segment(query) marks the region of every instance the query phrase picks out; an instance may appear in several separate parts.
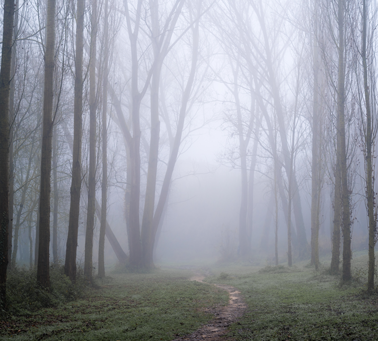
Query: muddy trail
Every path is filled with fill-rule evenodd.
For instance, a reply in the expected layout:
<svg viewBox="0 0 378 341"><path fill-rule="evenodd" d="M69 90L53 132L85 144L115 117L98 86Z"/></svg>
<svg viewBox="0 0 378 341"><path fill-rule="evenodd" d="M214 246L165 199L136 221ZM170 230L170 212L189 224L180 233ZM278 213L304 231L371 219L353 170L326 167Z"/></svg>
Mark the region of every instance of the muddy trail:
<svg viewBox="0 0 378 341"><path fill-rule="evenodd" d="M207 310L215 316L215 318L207 324L203 326L192 334L175 339L174 341L182 341L187 340L191 341L198 340L216 341L221 340L231 340L226 338L227 329L231 324L236 322L241 317L242 317L247 307L239 291L232 286L217 284L212 284L217 287L229 292L229 304L224 307L218 307ZM205 275L197 274L190 279L193 281L203 282Z"/></svg>

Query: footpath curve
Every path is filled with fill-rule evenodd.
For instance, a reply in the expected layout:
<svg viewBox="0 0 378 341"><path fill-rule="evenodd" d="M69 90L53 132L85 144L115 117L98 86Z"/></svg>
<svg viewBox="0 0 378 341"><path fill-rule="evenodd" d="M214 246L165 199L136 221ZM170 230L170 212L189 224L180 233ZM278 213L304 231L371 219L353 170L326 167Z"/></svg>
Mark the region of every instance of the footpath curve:
<svg viewBox="0 0 378 341"><path fill-rule="evenodd" d="M242 317L247 307L239 291L235 288L229 285L213 284L217 287L226 291L229 293L229 304L224 307L220 307L210 310L215 316L215 318L192 334L175 339L174 341L194 341L201 340L214 341L227 340L224 336L226 333L229 326L234 323L241 317ZM205 276L198 274L189 279L193 281L203 282Z"/></svg>

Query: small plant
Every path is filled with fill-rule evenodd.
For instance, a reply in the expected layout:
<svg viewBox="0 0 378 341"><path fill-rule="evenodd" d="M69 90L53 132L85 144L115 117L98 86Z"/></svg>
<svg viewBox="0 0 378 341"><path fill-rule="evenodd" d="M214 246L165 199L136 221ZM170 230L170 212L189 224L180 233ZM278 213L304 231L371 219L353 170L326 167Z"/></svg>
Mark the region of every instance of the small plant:
<svg viewBox="0 0 378 341"><path fill-rule="evenodd" d="M271 273L286 272L286 270L284 266L283 265L273 266L268 265L268 266L265 267L259 270L259 273Z"/></svg>
<svg viewBox="0 0 378 341"><path fill-rule="evenodd" d="M231 277L228 273L222 272L221 273L218 278L221 280L223 280L230 279Z"/></svg>

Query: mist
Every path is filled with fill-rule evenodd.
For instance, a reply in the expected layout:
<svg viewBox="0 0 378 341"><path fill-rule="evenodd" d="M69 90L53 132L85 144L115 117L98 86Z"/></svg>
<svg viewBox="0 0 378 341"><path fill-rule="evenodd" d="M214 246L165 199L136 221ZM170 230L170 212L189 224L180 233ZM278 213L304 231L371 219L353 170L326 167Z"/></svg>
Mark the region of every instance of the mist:
<svg viewBox="0 0 378 341"><path fill-rule="evenodd" d="M158 269L235 264L256 267L308 264L317 271L324 265L344 283L351 281L353 253L364 251L368 256L368 289L374 289L376 229L376 156L377 151L376 52L376 1L356 2L349 1L223 0L120 1L116 0L49 0L5 1L2 16L3 33L0 92L0 209L2 213L1 235L0 300L4 300L7 272L18 269L37 270L37 283L44 288L50 288L50 266L59 266L73 284L81 270L86 280L103 279L114 270L129 273L149 272Z"/></svg>

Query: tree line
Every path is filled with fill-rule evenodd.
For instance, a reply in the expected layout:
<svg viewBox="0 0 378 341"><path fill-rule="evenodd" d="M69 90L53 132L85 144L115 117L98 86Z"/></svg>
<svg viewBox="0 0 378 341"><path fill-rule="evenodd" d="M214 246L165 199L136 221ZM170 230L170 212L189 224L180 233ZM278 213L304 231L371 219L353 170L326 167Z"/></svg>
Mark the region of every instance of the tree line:
<svg viewBox="0 0 378 341"><path fill-rule="evenodd" d="M154 250L158 241L167 208L175 167L183 146L196 128L196 116L214 100L221 108L216 114L224 119L232 141L223 158L240 171L240 206L238 226L239 256L244 259L251 259L254 222L255 180L262 172L270 185L270 211L274 213L274 255L278 265L278 238L279 214L284 215L287 235L287 262L290 267L296 259L310 259L315 268L319 268L319 230L325 209L322 201L327 194L331 203L332 259L330 271L334 274L340 273L344 282L351 280L351 241L356 195L363 196L367 207L369 263L368 289L374 290L376 227L375 180L376 108L375 62L376 44L375 29L377 9L375 1L325 0L294 1L276 0L221 1L95 0L5 0L2 21L2 43L0 79L0 254L0 301L6 305L6 273L21 259L37 269L37 281L43 288L50 288L49 270L51 257L54 264L64 257L64 272L74 282L77 274L77 247L81 221L85 221L84 275L90 283L93 279L93 256L95 220L99 221L98 276L105 277L105 236L118 259L133 269L154 267ZM124 190L124 208L128 245L121 245L108 222L107 210L110 187L116 184ZM306 185L310 194L311 219L304 214L304 200Z"/></svg>

